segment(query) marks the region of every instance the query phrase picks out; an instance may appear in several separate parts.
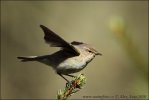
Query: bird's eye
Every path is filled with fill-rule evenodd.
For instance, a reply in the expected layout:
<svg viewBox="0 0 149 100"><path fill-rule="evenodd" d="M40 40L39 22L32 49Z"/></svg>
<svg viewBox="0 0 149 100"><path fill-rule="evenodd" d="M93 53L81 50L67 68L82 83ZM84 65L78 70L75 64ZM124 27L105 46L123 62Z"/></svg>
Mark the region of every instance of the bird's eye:
<svg viewBox="0 0 149 100"><path fill-rule="evenodd" d="M89 52L91 53L90 49Z"/></svg>
<svg viewBox="0 0 149 100"><path fill-rule="evenodd" d="M87 51L90 53L93 51L89 50Z"/></svg>

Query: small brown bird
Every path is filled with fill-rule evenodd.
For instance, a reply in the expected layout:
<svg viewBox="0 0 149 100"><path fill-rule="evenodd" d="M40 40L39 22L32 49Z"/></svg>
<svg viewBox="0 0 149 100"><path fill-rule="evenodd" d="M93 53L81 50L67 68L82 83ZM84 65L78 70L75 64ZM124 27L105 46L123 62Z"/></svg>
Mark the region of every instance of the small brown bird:
<svg viewBox="0 0 149 100"><path fill-rule="evenodd" d="M63 75L71 76L72 77L74 75L70 75L70 74L78 72L85 68L90 61L97 55L102 55L102 54L98 52L93 48L89 45L85 43L81 42L74 41L70 43L69 43L63 39L55 33L46 27L42 25L40 25L40 26L44 32L44 38L45 42L49 44L50 46L54 47L58 47L62 48L58 51L52 54L45 55L41 56L28 56L16 57L19 59L24 62L29 61L37 61L45 64L52 67L57 73L58 74L62 77L67 81L69 82Z"/></svg>

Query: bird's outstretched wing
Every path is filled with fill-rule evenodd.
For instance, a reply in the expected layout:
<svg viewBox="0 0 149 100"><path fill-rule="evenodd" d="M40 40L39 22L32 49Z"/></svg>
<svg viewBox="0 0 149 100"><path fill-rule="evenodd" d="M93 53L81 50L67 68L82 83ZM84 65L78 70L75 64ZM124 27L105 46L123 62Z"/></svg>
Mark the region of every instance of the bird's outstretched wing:
<svg viewBox="0 0 149 100"><path fill-rule="evenodd" d="M40 25L40 26L44 32L44 39L46 43L50 44L50 46L55 47L62 47L62 49L65 49L69 51L76 56L80 55L79 51L72 45L67 42L62 38L52 31L46 27L42 25Z"/></svg>

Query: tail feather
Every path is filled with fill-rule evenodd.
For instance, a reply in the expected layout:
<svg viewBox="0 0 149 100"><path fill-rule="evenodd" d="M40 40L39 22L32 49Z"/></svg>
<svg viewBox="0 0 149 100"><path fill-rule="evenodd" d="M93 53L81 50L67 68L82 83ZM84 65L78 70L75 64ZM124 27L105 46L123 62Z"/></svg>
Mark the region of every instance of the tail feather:
<svg viewBox="0 0 149 100"><path fill-rule="evenodd" d="M26 56L23 57L22 55L21 57L17 57L19 60L20 58L22 62L31 61L36 61L37 56L30 56L24 57Z"/></svg>

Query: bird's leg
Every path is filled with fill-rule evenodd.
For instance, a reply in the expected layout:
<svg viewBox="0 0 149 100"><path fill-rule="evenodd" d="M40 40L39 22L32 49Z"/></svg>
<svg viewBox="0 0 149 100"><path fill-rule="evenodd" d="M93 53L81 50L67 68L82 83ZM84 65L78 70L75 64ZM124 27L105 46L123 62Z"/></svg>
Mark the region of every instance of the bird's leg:
<svg viewBox="0 0 149 100"><path fill-rule="evenodd" d="M67 83L70 83L70 81L65 78L62 74L58 73L58 75L60 75L63 79L67 81Z"/></svg>
<svg viewBox="0 0 149 100"><path fill-rule="evenodd" d="M71 82L66 83L66 87L71 87L73 85L74 81L73 79ZM63 74L65 75L73 78L76 77L76 76L68 74Z"/></svg>
<svg viewBox="0 0 149 100"><path fill-rule="evenodd" d="M72 86L72 82L74 81L70 81L65 78L62 74L58 73L58 75L60 75L63 79L67 81L66 86L67 87L71 87ZM67 74L69 75L66 76L74 77L75 77L75 76Z"/></svg>
<svg viewBox="0 0 149 100"><path fill-rule="evenodd" d="M64 74L67 76L73 77L77 77L76 76L68 74Z"/></svg>

